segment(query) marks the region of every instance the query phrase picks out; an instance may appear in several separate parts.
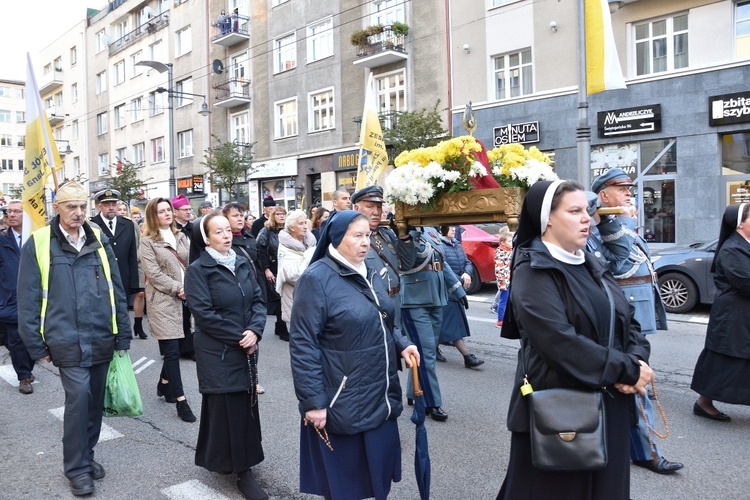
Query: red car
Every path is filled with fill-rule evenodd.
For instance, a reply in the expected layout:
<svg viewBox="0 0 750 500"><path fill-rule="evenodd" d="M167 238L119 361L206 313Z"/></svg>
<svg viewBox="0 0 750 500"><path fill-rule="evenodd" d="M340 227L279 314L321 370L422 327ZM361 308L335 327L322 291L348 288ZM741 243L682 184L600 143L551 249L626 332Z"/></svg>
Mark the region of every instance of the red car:
<svg viewBox="0 0 750 500"><path fill-rule="evenodd" d="M483 223L485 224L467 225L461 225L462 231L461 239L463 248L474 268L472 275L472 285L465 291L469 294L476 293L481 287L482 283L489 282L495 282L494 263L495 251L499 244L498 239L498 233L501 227L507 225L503 223Z"/></svg>

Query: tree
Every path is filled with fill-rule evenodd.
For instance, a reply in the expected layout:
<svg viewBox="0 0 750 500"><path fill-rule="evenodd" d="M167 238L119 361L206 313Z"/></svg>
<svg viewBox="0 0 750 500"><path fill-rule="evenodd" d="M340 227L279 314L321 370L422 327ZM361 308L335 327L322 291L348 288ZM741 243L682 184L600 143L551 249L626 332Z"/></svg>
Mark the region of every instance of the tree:
<svg viewBox="0 0 750 500"><path fill-rule="evenodd" d="M119 162L112 164L118 174L110 179L110 187L120 192L120 199L127 201L140 198L141 192L145 186L146 182L152 179L151 177L144 179L140 179L138 175L139 168L130 161L126 160L123 162Z"/></svg>
<svg viewBox="0 0 750 500"><path fill-rule="evenodd" d="M440 102L439 98L432 110L423 109L415 112L401 112L394 115L392 128L386 129L384 135L386 142L393 146L395 156L406 150L425 147L433 146L449 134L443 127L441 113L438 109Z"/></svg>
<svg viewBox="0 0 750 500"><path fill-rule="evenodd" d="M251 167L253 158L252 149L255 143L247 144L241 144L234 141L223 142L216 135L212 135L216 145L203 151L205 161L200 164L205 166L212 179L212 185L227 192L230 200L236 200L240 195L236 188L242 183L247 181L248 172Z"/></svg>

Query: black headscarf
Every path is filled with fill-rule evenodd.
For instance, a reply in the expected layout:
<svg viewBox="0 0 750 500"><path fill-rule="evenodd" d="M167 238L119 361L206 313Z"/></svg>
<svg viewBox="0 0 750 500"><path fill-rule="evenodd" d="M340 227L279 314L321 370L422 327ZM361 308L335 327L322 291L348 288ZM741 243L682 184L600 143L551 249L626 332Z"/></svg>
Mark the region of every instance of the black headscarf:
<svg viewBox="0 0 750 500"><path fill-rule="evenodd" d="M711 272L715 272L716 258L721 247L726 241L737 229L742 221L742 213L747 203L736 205L731 205L726 208L721 223L719 240L715 252L715 256L711 268Z"/></svg>
<svg viewBox="0 0 750 500"><path fill-rule="evenodd" d="M341 242L351 222L358 216L363 215L359 212L354 210L344 210L342 211L335 211L331 212L326 225L321 228L319 237L315 251L311 259L310 264L326 256L328 247L331 243L336 249Z"/></svg>

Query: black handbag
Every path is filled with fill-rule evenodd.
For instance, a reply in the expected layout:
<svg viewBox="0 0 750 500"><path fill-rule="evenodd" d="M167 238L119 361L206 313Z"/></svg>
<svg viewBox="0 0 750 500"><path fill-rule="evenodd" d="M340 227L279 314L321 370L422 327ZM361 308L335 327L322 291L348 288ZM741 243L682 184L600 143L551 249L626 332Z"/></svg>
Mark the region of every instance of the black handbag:
<svg viewBox="0 0 750 500"><path fill-rule="evenodd" d="M531 453L533 465L541 470L560 471L593 471L603 469L608 462L605 409L601 390L597 391L563 388L555 388L537 391L533 391L527 377L525 356L521 355L521 360L524 373L524 383L521 389L522 394L530 399L530 421ZM609 348L613 346L615 311L612 296L607 284L603 282L610 303Z"/></svg>

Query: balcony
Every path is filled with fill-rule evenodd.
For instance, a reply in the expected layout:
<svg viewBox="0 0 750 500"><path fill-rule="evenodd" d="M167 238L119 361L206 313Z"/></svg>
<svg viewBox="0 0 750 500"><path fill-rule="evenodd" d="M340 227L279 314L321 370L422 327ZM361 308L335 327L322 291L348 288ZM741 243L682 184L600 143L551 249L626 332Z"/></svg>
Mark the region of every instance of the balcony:
<svg viewBox="0 0 750 500"><path fill-rule="evenodd" d="M215 33L212 39L212 43L226 47L230 47L250 39L249 26L250 17L242 16L227 16L228 18L226 23L217 22L212 24Z"/></svg>
<svg viewBox="0 0 750 500"><path fill-rule="evenodd" d="M395 33L392 26L383 26L380 33L369 35L366 40L356 45L357 51L357 57L353 62L354 65L370 68L374 68L401 61L408 60L408 55L405 50L405 35Z"/></svg>
<svg viewBox="0 0 750 500"><path fill-rule="evenodd" d="M155 33L169 25L169 13L168 11L152 18L121 38L109 44L109 55L110 57L124 50L135 43L139 40L147 36Z"/></svg>
<svg viewBox="0 0 750 500"><path fill-rule="evenodd" d="M378 113L378 116L382 131L392 130L395 126L397 122L399 116L401 112L397 111L387 111ZM357 123L357 136L359 137L362 121L362 115L353 118L353 122Z"/></svg>
<svg viewBox="0 0 750 500"><path fill-rule="evenodd" d="M59 69L53 69L39 78L38 85L40 94L44 95L54 91L63 86L63 72Z"/></svg>
<svg viewBox="0 0 750 500"><path fill-rule="evenodd" d="M213 105L221 107L230 108L250 103L251 99L250 92L250 78L233 78L213 86L216 92Z"/></svg>
<svg viewBox="0 0 750 500"><path fill-rule="evenodd" d="M45 110L47 115L47 117L51 126L57 125L63 122L65 118L65 115L63 107L54 105L49 108Z"/></svg>

